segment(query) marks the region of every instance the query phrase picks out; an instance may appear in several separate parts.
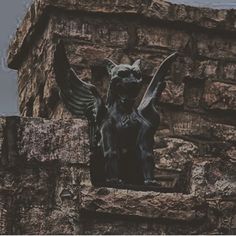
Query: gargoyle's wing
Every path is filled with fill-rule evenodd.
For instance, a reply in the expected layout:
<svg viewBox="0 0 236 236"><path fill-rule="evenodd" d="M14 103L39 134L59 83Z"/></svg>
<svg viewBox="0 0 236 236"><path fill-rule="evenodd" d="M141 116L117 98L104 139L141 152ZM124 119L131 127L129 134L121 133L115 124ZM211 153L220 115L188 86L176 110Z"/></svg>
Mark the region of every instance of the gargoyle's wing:
<svg viewBox="0 0 236 236"><path fill-rule="evenodd" d="M80 118L87 118L90 122L97 123L101 119L104 114L105 107L102 100L97 91L95 86L91 84L85 82L80 79L74 70L70 66L66 54L64 46L61 41L56 47L54 58L54 69L57 83L60 89L60 96L64 104L69 111L76 116Z"/></svg>
<svg viewBox="0 0 236 236"><path fill-rule="evenodd" d="M156 112L157 112L154 105L154 101L160 99L162 91L163 91L165 87L165 83L164 79L170 67L170 66L177 56L178 53L173 53L164 60L155 74L146 91L138 107L138 111L144 118L148 118L153 123L152 121L154 117L150 117Z"/></svg>

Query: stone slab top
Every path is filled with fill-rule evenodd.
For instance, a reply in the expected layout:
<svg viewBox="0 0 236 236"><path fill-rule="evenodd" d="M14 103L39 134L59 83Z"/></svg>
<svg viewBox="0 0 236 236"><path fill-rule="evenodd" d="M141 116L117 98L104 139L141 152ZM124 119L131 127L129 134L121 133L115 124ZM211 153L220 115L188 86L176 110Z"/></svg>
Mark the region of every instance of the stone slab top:
<svg viewBox="0 0 236 236"><path fill-rule="evenodd" d="M98 214L119 215L138 217L142 217L152 219L163 219L185 221L189 222L203 219L206 217L208 209L206 201L203 198L192 195L188 195L175 193L161 193L136 191L128 190L123 190L111 188L105 188L83 187L81 193L81 204L80 209L86 213Z"/></svg>
<svg viewBox="0 0 236 236"><path fill-rule="evenodd" d="M9 47L8 56L8 67L14 69L18 69L22 56L34 39L34 36L38 34L40 29L42 30L42 25L46 28L47 21L50 17L50 13L52 9L60 9L68 11L89 12L104 14L121 14L135 15L139 17L149 18L155 21L162 21L166 23L177 25L190 29L195 28L206 29L216 31L227 31L232 33L236 31L236 10L219 10L207 8L200 8L178 4L174 4L161 0L129 0L125 1L121 0L113 1L115 0L60 0L34 0L20 26L17 30L16 34Z"/></svg>

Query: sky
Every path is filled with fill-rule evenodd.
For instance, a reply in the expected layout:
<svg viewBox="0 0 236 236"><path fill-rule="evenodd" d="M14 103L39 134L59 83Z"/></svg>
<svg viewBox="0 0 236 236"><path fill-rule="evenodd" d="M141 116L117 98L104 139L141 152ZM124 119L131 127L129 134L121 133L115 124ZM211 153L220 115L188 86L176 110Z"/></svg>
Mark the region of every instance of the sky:
<svg viewBox="0 0 236 236"><path fill-rule="evenodd" d="M8 69L6 65L6 52L9 45L10 40L14 35L18 26L20 25L21 21L25 14L32 0L0 0L0 57L1 61L0 70L0 116L5 116L18 115L18 104L17 97L18 99L17 88L17 76L16 71ZM169 0L175 3L182 3L190 5L207 7L220 8L236 8L236 0Z"/></svg>
<svg viewBox="0 0 236 236"><path fill-rule="evenodd" d="M32 0L0 0L0 57L1 61L0 70L0 115L18 115L18 104L17 100L18 96L17 91L17 76L16 71L8 69L6 63L6 52L9 45L10 39L14 36L16 29L19 25L27 10Z"/></svg>
<svg viewBox="0 0 236 236"><path fill-rule="evenodd" d="M180 3L190 5L205 7L209 7L219 9L223 9L236 8L236 0L170 0L171 2L176 3Z"/></svg>

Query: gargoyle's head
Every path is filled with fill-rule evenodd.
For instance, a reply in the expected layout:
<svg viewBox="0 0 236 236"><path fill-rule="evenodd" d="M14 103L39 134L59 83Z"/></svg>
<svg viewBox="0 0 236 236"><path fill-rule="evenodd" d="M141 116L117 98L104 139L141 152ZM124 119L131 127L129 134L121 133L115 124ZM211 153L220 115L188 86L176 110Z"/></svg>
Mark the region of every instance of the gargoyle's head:
<svg viewBox="0 0 236 236"><path fill-rule="evenodd" d="M110 99L112 100L107 102L109 103L113 103L114 99L118 99L122 104L127 105L133 105L135 99L138 95L140 91L142 84L142 78L140 68L140 60L135 61L133 65L122 64L118 65L117 65L113 62L109 60L107 60L107 68L109 73L111 77L110 88L110 95L108 95L108 100Z"/></svg>

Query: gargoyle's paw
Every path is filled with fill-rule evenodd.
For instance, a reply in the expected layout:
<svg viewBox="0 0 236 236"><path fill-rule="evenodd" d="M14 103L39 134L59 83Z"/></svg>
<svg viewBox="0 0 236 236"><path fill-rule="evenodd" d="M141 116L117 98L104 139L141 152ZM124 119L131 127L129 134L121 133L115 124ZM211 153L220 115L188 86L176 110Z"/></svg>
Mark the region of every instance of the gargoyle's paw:
<svg viewBox="0 0 236 236"><path fill-rule="evenodd" d="M119 185L123 183L121 179L115 178L110 178L112 179L108 179L107 178L106 183L110 185L110 184L115 185L119 184Z"/></svg>
<svg viewBox="0 0 236 236"><path fill-rule="evenodd" d="M160 187L161 186L160 183L159 184L156 180L148 179L144 181L144 185L149 186L156 186Z"/></svg>

